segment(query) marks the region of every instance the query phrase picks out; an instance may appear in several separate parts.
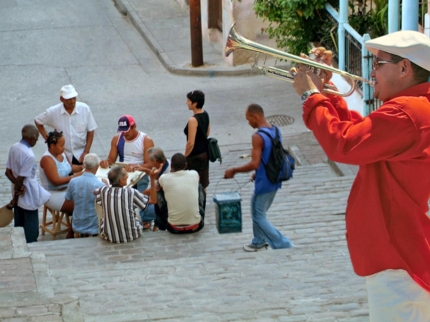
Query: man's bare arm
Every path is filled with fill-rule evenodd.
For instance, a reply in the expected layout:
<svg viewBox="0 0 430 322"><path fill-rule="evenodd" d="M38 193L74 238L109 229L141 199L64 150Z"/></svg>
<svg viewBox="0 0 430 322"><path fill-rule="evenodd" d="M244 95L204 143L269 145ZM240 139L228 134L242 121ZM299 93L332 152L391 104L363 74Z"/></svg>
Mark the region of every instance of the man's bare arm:
<svg viewBox="0 0 430 322"><path fill-rule="evenodd" d="M227 169L225 172L224 178L229 179L229 178L233 178L236 173L241 172L249 172L258 169L260 163L262 152L264 146L264 142L261 136L257 134L252 135L252 144L251 161L239 167L235 167Z"/></svg>
<svg viewBox="0 0 430 322"><path fill-rule="evenodd" d="M107 168L111 165L114 164L117 158L118 154L117 143L118 139L118 135L115 135L112 139L111 143L111 147L108 158L100 162L100 166L103 168Z"/></svg>
<svg viewBox="0 0 430 322"><path fill-rule="evenodd" d="M37 122L35 119L34 122L39 132L44 139L45 141L47 137L46 129L45 131L44 125L37 123Z"/></svg>
<svg viewBox="0 0 430 322"><path fill-rule="evenodd" d="M92 131L87 132L87 136L86 143L84 150L84 151L81 156L79 160L80 163L83 163L83 160L85 156L89 153L93 142L94 136L94 130Z"/></svg>

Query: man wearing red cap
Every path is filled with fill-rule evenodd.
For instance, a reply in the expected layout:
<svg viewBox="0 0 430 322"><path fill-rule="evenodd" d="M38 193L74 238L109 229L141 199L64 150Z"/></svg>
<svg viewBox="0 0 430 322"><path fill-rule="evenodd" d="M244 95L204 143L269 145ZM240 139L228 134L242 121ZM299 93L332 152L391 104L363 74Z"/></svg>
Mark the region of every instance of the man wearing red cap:
<svg viewBox="0 0 430 322"><path fill-rule="evenodd" d="M385 102L381 107L366 117L356 115L349 120L346 114L341 114L328 98L320 93L322 89L320 79L311 72L300 68L295 70L294 89L302 97L304 122L313 133L329 158L334 161L358 165L359 170L351 190L346 211L346 237L354 271L360 276L366 277L370 317L370 321L430 321L430 219L427 215L430 192L430 86L428 80L430 73L430 38L416 31L400 31L365 42L366 48L374 55L372 77L374 84L374 97Z"/></svg>
<svg viewBox="0 0 430 322"><path fill-rule="evenodd" d="M37 116L34 121L36 126L43 137L46 141L47 135L44 125L49 126L59 131L62 131L65 138L65 152L72 164L82 164L84 158L90 151L94 136L94 131L97 126L89 106L81 102L77 102L76 98L78 95L73 85L64 85L60 91L60 103L47 109L45 112Z"/></svg>
<svg viewBox="0 0 430 322"><path fill-rule="evenodd" d="M138 169L144 168L151 169L148 153L148 149L154 146L153 140L146 134L136 129L136 123L133 117L129 115L122 115L118 121L118 134L114 136L111 142L111 147L108 158L100 162L101 168L106 168L115 163L118 157L120 162L126 163L125 171L132 172ZM145 190L148 186L149 180L148 176L144 176L137 184L137 189L141 192Z"/></svg>

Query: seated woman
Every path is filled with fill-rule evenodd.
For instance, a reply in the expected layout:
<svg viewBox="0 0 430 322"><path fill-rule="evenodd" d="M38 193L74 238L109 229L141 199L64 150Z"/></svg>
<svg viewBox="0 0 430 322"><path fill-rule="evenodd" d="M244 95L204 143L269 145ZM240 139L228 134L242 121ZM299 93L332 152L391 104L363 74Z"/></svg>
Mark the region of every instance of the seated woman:
<svg viewBox="0 0 430 322"><path fill-rule="evenodd" d="M65 139L62 133L55 130L49 133L45 143L47 143L48 149L41 158L40 163L40 180L43 187L51 193L51 198L44 204L54 210L72 214L73 210L73 201L65 201L65 196L68 184L71 179L82 174L83 166L79 165L72 165L64 152L65 148Z"/></svg>

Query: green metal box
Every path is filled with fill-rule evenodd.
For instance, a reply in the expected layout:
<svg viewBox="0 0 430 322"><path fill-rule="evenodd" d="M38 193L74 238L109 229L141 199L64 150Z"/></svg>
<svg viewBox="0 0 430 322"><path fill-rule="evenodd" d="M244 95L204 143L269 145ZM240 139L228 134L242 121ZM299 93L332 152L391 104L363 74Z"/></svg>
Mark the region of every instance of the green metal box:
<svg viewBox="0 0 430 322"><path fill-rule="evenodd" d="M224 193L215 194L213 200L215 204L216 220L216 225L219 233L225 233L242 232L242 221L241 202L241 198L238 192L228 192Z"/></svg>

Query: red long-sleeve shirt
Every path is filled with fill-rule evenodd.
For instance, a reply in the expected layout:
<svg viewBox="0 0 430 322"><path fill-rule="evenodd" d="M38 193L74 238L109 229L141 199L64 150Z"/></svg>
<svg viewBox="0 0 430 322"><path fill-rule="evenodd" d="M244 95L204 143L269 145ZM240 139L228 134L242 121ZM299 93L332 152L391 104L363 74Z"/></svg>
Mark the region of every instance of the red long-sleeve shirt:
<svg viewBox="0 0 430 322"><path fill-rule="evenodd" d="M303 105L303 118L306 125L313 133L329 158L334 161L360 166L349 195L346 213L346 236L351 259L356 275L367 276L388 269L404 269L423 288L430 292L430 219L427 215L430 192L430 83L425 83L410 88L400 93L386 102L376 111L364 118L357 113L348 111L341 101L337 103L333 97L328 98L320 94L314 94Z"/></svg>

